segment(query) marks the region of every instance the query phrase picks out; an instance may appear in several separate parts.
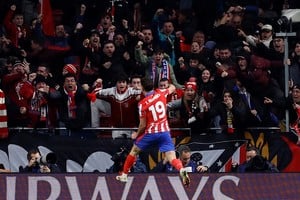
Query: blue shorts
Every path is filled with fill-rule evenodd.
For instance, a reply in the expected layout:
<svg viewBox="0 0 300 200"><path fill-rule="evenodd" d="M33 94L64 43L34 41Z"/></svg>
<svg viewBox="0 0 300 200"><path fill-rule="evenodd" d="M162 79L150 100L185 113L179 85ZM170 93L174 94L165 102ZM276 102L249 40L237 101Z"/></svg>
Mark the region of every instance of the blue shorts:
<svg viewBox="0 0 300 200"><path fill-rule="evenodd" d="M175 149L173 142L170 135L170 132L158 132L160 133L146 134L142 135L136 139L135 144L138 148L139 147L142 151L145 150L151 146L157 145L159 148L160 152L163 152L174 151Z"/></svg>

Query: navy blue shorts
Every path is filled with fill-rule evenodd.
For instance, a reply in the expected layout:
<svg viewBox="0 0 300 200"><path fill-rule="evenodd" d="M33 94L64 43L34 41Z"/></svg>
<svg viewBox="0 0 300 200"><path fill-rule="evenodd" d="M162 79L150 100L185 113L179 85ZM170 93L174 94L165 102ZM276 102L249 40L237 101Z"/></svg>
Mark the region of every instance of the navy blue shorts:
<svg viewBox="0 0 300 200"><path fill-rule="evenodd" d="M142 135L136 139L135 144L138 147L142 150L145 150L151 146L157 145L159 148L160 152L163 152L174 151L175 149L171 136L169 131L167 132L161 132L157 133L147 134Z"/></svg>

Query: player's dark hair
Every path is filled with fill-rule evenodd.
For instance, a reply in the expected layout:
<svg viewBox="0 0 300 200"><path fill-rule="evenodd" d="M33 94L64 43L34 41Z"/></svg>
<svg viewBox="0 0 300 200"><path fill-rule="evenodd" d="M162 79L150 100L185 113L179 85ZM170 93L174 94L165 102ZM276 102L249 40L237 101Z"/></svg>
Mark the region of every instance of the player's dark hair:
<svg viewBox="0 0 300 200"><path fill-rule="evenodd" d="M154 87L153 82L151 79L147 78L143 78L141 81L141 84L146 92L148 92L152 90L153 90Z"/></svg>

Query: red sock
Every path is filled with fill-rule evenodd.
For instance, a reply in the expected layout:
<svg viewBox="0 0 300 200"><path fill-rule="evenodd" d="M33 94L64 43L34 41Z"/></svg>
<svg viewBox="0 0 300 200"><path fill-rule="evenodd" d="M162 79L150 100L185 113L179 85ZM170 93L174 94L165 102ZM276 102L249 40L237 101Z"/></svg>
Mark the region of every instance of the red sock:
<svg viewBox="0 0 300 200"><path fill-rule="evenodd" d="M136 159L136 157L129 154L126 159L123 167L123 172L126 174L128 174Z"/></svg>
<svg viewBox="0 0 300 200"><path fill-rule="evenodd" d="M183 168L182 162L178 159L174 159L171 161L171 165L177 170L180 171L181 168Z"/></svg>

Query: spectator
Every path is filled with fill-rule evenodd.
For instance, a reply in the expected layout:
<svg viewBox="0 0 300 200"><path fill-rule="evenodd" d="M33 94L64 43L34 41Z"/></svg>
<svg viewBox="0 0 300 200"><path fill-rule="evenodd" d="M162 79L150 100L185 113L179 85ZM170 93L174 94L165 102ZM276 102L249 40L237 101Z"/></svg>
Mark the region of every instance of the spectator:
<svg viewBox="0 0 300 200"><path fill-rule="evenodd" d="M114 37L114 41L116 49L116 53L121 59L122 64L124 67L125 72L129 77L137 72L137 68L135 60L133 59L134 57L132 56L133 52L131 50L130 52L129 46L127 42L127 40L125 40L125 36L124 35L120 33L116 33Z"/></svg>
<svg viewBox="0 0 300 200"><path fill-rule="evenodd" d="M82 68L79 70L82 70L78 73L79 77L79 83L82 84L87 84L90 86L92 85L94 80L98 77L99 77L99 67L101 62L102 54L100 35L100 34L97 29L93 29L90 33L90 34L89 38L85 39L82 44L77 44L81 46L80 51L81 60L81 64Z"/></svg>
<svg viewBox="0 0 300 200"><path fill-rule="evenodd" d="M65 127L71 130L78 131L89 124L90 117L90 108L88 102L86 90L85 92L82 87L78 85L75 75L71 74L64 75L64 80L63 87L61 87L59 91L55 91L50 94L50 98L56 101L58 105L59 121L61 127Z"/></svg>
<svg viewBox="0 0 300 200"><path fill-rule="evenodd" d="M130 78L130 82L129 86L134 88L135 89L141 89L141 81L142 77L139 75L132 75Z"/></svg>
<svg viewBox="0 0 300 200"><path fill-rule="evenodd" d="M233 87L235 81L236 75L236 64L234 56L233 57L232 51L228 45L229 44L221 44L219 47L219 58L217 63L215 63L216 75L215 79L217 86L219 90L218 91L219 93L222 92L223 88L225 88L228 90Z"/></svg>
<svg viewBox="0 0 300 200"><path fill-rule="evenodd" d="M46 63L42 63L39 65L38 66L36 71L37 75L40 75L44 77L47 84L48 85L52 88L56 89L57 90L58 90L60 86L59 85L56 81L56 80L52 73L51 73L49 68L47 64Z"/></svg>
<svg viewBox="0 0 300 200"><path fill-rule="evenodd" d="M12 43L15 47L20 47L21 44L22 46L22 41L26 40L28 36L28 27L25 27L24 22L24 18L23 14L15 12L17 8L15 4L14 4L10 6L10 10L8 11L4 20L4 26L7 33L8 39L10 39Z"/></svg>
<svg viewBox="0 0 300 200"><path fill-rule="evenodd" d="M239 33L238 31L239 36L242 36L248 44L249 43L251 46L256 47L257 45L257 43L261 43L266 46L265 47L269 48L272 40L273 40L273 29L272 25L268 24L266 24L262 26L260 31L259 34L260 35L246 35L242 29L238 29Z"/></svg>
<svg viewBox="0 0 300 200"><path fill-rule="evenodd" d="M296 84L292 87L290 95L288 96L286 105L289 112L290 125L292 129L292 133L293 132L298 136L297 145L300 145L300 131L299 127L300 119L300 85Z"/></svg>
<svg viewBox="0 0 300 200"><path fill-rule="evenodd" d="M156 39L157 39L158 45L170 58L170 63L173 67L176 63L176 54L177 48L176 50L177 45L175 45L176 41L176 38L174 30L174 25L172 21L170 20L164 20L162 23L162 19L165 14L167 18L169 17L167 13L162 9L157 9L157 10L153 18L153 25L155 30L154 34Z"/></svg>
<svg viewBox="0 0 300 200"><path fill-rule="evenodd" d="M182 125L185 127L190 127L191 129L192 135L195 134L199 134L199 131L201 131L209 125L207 124L203 124L202 122L204 114L209 111L208 110L207 104L202 96L198 96L197 91L197 87L196 82L187 82L185 85L184 93L181 99L178 99L174 101L168 103L168 109L175 110L179 110L180 115L179 119L183 120L182 121Z"/></svg>
<svg viewBox="0 0 300 200"><path fill-rule="evenodd" d="M3 91L5 92L7 100L6 105L7 105L8 127L16 127L18 126L27 127L29 121L28 116L28 104L27 99L20 93L22 86L24 90L25 86L26 87L31 90L23 94L31 96L29 95L33 92L31 84L27 80L27 74L29 70L20 60L16 60L13 65L11 72L3 77Z"/></svg>
<svg viewBox="0 0 300 200"><path fill-rule="evenodd" d="M110 107L111 113L105 113L111 115L111 123L112 127L121 128L125 127L132 128L137 126L137 102L141 93L141 89L135 89L131 87L128 87L128 79L126 75L120 74L117 79L116 86L111 88L101 89L97 92L97 97L101 99L91 104L92 122L93 122L92 127L98 127L100 123L96 124L100 119L99 112L106 110L99 110L104 107L102 99L110 103ZM114 130L112 133L112 138L118 138L126 136L126 137L130 137L131 131L118 131ZM132 113L129 116L128 113Z"/></svg>
<svg viewBox="0 0 300 200"><path fill-rule="evenodd" d="M170 65L168 61L164 58L164 51L161 49L157 49L154 51L154 55L152 57L148 57L146 56L142 53L141 44L139 41L138 43L135 50L135 56L136 60L142 63L143 67L145 70L145 75L146 77L151 79L154 83L154 87L157 88L160 80L162 78L166 78L171 81L171 83L175 85L176 88L182 88L182 85L178 84L177 80L176 79L172 65Z"/></svg>
<svg viewBox="0 0 300 200"><path fill-rule="evenodd" d="M139 40L143 42L142 46L143 54L148 56L152 56L153 54L154 49L156 48L153 40L153 38L154 40L152 31L150 27L145 27L140 31L142 32L138 32L138 40Z"/></svg>
<svg viewBox="0 0 300 200"><path fill-rule="evenodd" d="M183 84L189 80L189 78L194 77L195 77L199 78L200 77L203 70L206 69L206 66L202 63L200 54L195 53L193 53L191 54L185 58L184 57L180 57L178 60L180 68L176 76L180 83L184 83ZM192 48L194 46L195 42L193 42L192 44Z"/></svg>
<svg viewBox="0 0 300 200"><path fill-rule="evenodd" d="M51 120L49 113L51 113L51 109L55 109L54 108L53 106L49 106L49 101L48 97L50 90L50 88L46 80L43 75L38 75L34 80L32 86L33 84L34 93L33 91L32 96L29 96L30 107L28 108L29 116L30 120L29 127L38 128L45 128L50 126L55 123L56 118L54 116Z"/></svg>
<svg viewBox="0 0 300 200"><path fill-rule="evenodd" d="M124 68L121 61L121 57L120 56L116 54L115 49L116 51L115 45L113 41L106 41L103 46L103 55L100 64L99 75L100 77L103 81L103 88L108 88L113 87L116 81L118 74L120 74L125 73Z"/></svg>
<svg viewBox="0 0 300 200"><path fill-rule="evenodd" d="M216 96L216 87L210 70L208 69L204 69L201 74L201 75L197 80L198 89L198 93L199 95L204 97L205 100L208 104L208 108L210 108L213 104L215 100Z"/></svg>
<svg viewBox="0 0 300 200"><path fill-rule="evenodd" d="M295 84L300 85L300 40L296 42L295 46L290 59L291 61L289 69L290 82L291 80L293 84Z"/></svg>
<svg viewBox="0 0 300 200"><path fill-rule="evenodd" d="M210 109L210 115L213 120L214 118L214 122L216 126L216 127L221 128L222 132L231 135L235 133L237 134L242 132L243 129L244 131L245 125L244 127L246 116L245 118L246 112L246 106L240 102L238 98L234 98L234 96L232 96L231 92L225 90L223 94L223 98L217 101L215 105Z"/></svg>

